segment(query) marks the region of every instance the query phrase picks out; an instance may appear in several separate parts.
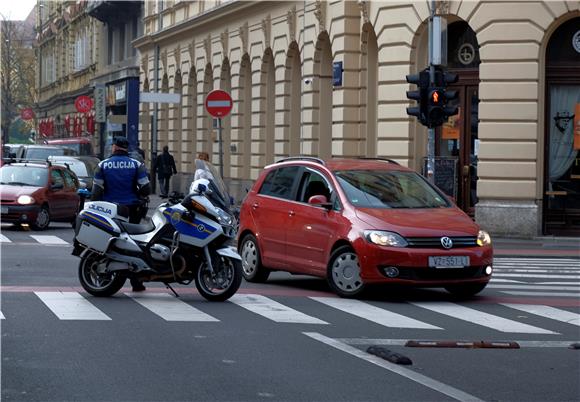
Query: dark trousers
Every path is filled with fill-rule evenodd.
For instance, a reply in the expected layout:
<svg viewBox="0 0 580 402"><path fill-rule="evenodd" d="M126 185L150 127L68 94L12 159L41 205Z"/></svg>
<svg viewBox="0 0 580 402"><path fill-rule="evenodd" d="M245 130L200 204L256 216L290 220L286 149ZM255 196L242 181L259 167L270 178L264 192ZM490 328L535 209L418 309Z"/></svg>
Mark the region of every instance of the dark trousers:
<svg viewBox="0 0 580 402"><path fill-rule="evenodd" d="M169 188L171 175L163 175L158 177L160 191L160 195L167 196L169 192Z"/></svg>

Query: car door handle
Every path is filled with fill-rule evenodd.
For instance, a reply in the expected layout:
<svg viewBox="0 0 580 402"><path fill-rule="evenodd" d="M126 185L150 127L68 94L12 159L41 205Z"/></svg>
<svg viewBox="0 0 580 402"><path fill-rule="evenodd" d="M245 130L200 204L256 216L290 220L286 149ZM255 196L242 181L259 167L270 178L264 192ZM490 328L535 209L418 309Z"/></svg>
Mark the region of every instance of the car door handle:
<svg viewBox="0 0 580 402"><path fill-rule="evenodd" d="M289 216L294 216L295 214L295 212L293 211L289 211L288 215L289 213Z"/></svg>
<svg viewBox="0 0 580 402"><path fill-rule="evenodd" d="M252 210L253 208L254 210L258 208L259 206L259 204L258 203L254 203L252 206Z"/></svg>

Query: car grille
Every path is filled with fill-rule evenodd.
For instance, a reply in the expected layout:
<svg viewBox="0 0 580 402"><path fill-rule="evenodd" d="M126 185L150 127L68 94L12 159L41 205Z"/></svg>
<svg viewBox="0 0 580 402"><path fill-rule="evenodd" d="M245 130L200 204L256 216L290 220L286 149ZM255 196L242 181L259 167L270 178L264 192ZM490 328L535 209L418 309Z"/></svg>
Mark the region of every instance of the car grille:
<svg viewBox="0 0 580 402"><path fill-rule="evenodd" d="M433 281L476 278L485 276L484 266L473 266L461 268L442 268L438 269L430 267L403 267L397 266L399 273L397 277L391 279L398 279L420 281ZM379 270L385 277L384 269L388 266L380 266Z"/></svg>
<svg viewBox="0 0 580 402"><path fill-rule="evenodd" d="M441 241L441 237L411 237L406 239L409 245L406 247L419 248L443 248ZM448 237L452 240L453 244L452 248L469 247L473 247L477 245L477 238L474 236L468 236L464 237Z"/></svg>

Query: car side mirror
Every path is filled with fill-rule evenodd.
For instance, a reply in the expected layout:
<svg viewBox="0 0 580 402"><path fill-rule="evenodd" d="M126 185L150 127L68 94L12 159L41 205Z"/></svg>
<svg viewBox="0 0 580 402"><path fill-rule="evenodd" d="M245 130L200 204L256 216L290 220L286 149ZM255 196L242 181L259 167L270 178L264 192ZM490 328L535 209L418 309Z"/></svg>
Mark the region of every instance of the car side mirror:
<svg viewBox="0 0 580 402"><path fill-rule="evenodd" d="M313 195L315 196L311 196L308 200L308 204L309 204L325 208L326 209L330 209L332 208L332 204L328 202L327 196L323 195Z"/></svg>

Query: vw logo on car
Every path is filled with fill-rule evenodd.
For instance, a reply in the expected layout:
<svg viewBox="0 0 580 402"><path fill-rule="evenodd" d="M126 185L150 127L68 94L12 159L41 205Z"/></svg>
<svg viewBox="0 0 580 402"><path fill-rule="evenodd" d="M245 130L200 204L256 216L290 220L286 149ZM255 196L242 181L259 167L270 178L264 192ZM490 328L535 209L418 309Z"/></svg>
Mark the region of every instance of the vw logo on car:
<svg viewBox="0 0 580 402"><path fill-rule="evenodd" d="M452 248L453 244L453 243L452 239L446 236L442 237L441 240L440 239L442 245L445 249L449 249Z"/></svg>

